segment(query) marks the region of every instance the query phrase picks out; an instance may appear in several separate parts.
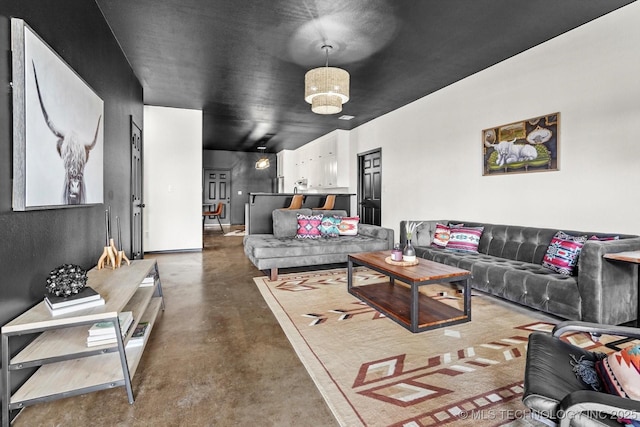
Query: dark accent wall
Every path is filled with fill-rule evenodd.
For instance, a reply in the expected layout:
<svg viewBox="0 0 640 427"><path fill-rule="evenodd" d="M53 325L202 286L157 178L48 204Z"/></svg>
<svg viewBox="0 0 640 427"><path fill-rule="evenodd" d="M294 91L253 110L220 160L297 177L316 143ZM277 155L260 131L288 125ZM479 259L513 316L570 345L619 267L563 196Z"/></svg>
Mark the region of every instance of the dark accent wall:
<svg viewBox="0 0 640 427"><path fill-rule="evenodd" d="M231 204L230 221L232 225L239 225L245 223L244 213L245 205L249 200L249 193L265 192L269 193L277 191L276 182L276 154L267 154L270 161L270 167L265 170L255 170L255 163L262 154L255 153L215 150L203 150L203 169L210 168L228 169L231 170ZM242 195L238 195L238 191L242 191Z"/></svg>
<svg viewBox="0 0 640 427"><path fill-rule="evenodd" d="M64 263L74 263L88 269L96 265L104 246L104 213L107 205L111 207L114 224L116 215L121 218L123 246L129 255L131 246L130 223L130 153L129 138L130 116L141 126L143 122L142 87L94 1L80 0L51 1L39 0L1 0L0 5L0 287L0 324L4 324L35 304L42 300L46 278L50 270ZM67 62L96 92L104 100L104 204L85 207L19 212L12 212L12 119L10 17L21 18ZM11 353L22 343L17 339Z"/></svg>

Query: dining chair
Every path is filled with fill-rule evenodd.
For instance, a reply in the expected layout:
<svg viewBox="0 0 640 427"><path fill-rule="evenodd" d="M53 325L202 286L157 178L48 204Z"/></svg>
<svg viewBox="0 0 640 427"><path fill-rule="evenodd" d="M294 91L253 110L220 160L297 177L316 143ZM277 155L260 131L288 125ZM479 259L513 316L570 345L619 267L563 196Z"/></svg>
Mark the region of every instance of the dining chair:
<svg viewBox="0 0 640 427"><path fill-rule="evenodd" d="M287 209L291 210L296 209L300 209L302 206L304 198L304 195L299 194L295 194L292 198L291 202L289 206L282 209Z"/></svg>
<svg viewBox="0 0 640 427"><path fill-rule="evenodd" d="M203 230L204 232L205 222L206 218L208 217L211 219L215 218L218 222L221 230L224 234L224 230L220 220L220 217L222 214L224 206L224 203L218 203L215 210L213 211L203 211L202 219L203 221Z"/></svg>
<svg viewBox="0 0 640 427"><path fill-rule="evenodd" d="M322 210L330 210L334 208L336 197L335 195L327 195L323 206L315 208L313 209Z"/></svg>

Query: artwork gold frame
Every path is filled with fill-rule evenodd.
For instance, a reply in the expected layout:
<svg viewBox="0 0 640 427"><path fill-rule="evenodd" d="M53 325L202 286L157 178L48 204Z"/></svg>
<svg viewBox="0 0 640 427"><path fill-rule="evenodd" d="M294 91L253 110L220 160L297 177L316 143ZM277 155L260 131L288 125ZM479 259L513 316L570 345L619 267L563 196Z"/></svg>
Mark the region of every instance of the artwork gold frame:
<svg viewBox="0 0 640 427"><path fill-rule="evenodd" d="M543 172L559 170L558 154L559 148L559 138L560 112L554 113L490 128L482 130L483 158L483 175L500 175L516 173Z"/></svg>
<svg viewBox="0 0 640 427"><path fill-rule="evenodd" d="M103 204L103 154L104 102L84 80L44 41L22 20L22 19L11 18L13 113L13 210L19 211Z"/></svg>

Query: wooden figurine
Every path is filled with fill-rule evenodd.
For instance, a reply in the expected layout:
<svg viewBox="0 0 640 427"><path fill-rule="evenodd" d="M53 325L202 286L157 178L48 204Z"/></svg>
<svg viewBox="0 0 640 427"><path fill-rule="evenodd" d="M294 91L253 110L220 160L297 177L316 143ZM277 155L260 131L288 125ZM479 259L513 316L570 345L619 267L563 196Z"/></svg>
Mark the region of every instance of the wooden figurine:
<svg viewBox="0 0 640 427"><path fill-rule="evenodd" d="M106 233L105 246L102 254L98 261L97 269L101 269L110 264L112 266L112 270L116 268L116 252L114 252L112 245L112 241L110 244L109 227L109 210L105 210L105 225Z"/></svg>
<svg viewBox="0 0 640 427"><path fill-rule="evenodd" d="M119 268L121 265L123 260L126 261L127 265L130 265L130 261L123 250L118 250L116 259L117 265ZM117 229L117 235L118 239L117 240L118 248L122 248L121 244L122 246L121 230L119 217L116 217Z"/></svg>

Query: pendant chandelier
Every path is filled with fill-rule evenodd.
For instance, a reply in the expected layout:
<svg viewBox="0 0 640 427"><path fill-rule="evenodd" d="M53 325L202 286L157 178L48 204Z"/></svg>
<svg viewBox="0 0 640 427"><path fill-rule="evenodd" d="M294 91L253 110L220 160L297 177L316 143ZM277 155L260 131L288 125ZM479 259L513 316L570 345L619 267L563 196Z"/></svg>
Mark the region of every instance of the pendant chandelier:
<svg viewBox="0 0 640 427"><path fill-rule="evenodd" d="M270 161L266 154L265 155L264 151L267 147L258 147L258 150L261 150L262 154L262 156L256 161L255 165L255 169L259 170L263 170L269 168L270 166Z"/></svg>
<svg viewBox="0 0 640 427"><path fill-rule="evenodd" d="M342 104L349 101L349 85L350 77L348 72L340 68L328 66L328 61L329 51L334 47L326 44L320 48L325 50L326 56L326 62L324 67L315 68L308 71L305 75L305 101L311 104L311 110L317 114L335 114L342 111Z"/></svg>

